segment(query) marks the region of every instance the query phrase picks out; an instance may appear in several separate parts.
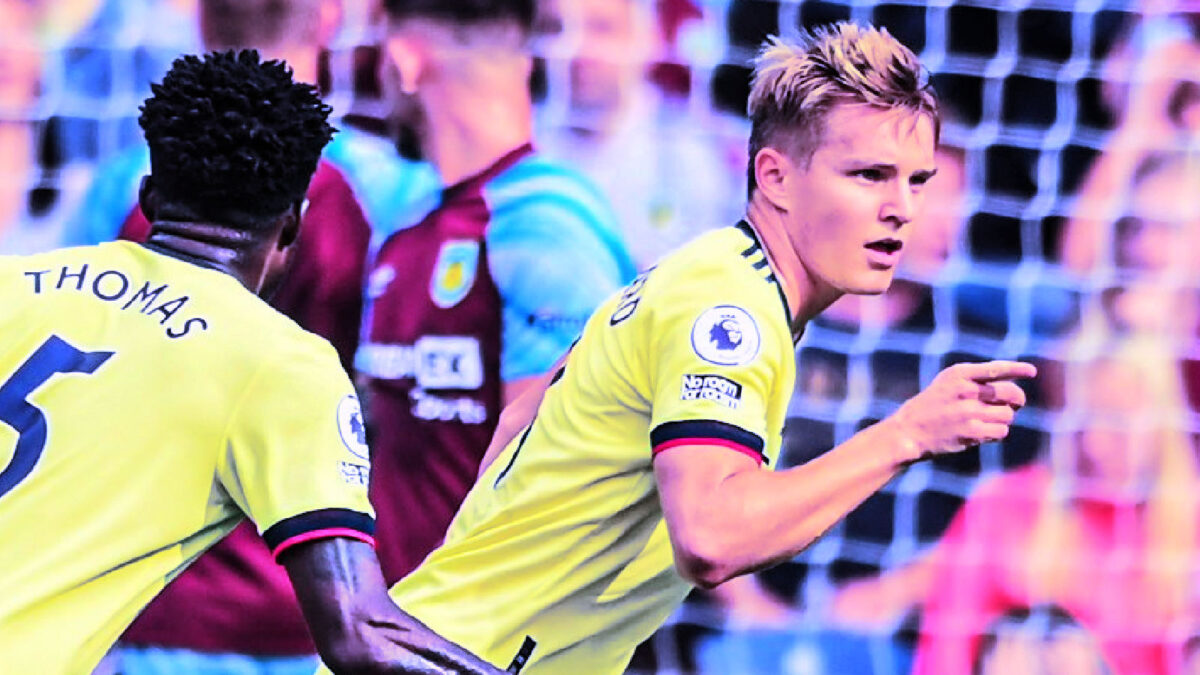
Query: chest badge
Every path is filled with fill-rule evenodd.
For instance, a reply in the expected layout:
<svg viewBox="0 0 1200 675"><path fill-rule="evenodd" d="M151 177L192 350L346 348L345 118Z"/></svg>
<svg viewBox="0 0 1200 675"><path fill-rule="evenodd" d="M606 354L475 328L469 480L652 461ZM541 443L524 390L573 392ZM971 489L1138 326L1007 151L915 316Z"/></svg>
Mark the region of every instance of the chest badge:
<svg viewBox="0 0 1200 675"><path fill-rule="evenodd" d="M444 309L455 306L465 298L475 281L478 266L479 242L472 240L453 240L443 243L438 255L430 285L430 295L435 305Z"/></svg>

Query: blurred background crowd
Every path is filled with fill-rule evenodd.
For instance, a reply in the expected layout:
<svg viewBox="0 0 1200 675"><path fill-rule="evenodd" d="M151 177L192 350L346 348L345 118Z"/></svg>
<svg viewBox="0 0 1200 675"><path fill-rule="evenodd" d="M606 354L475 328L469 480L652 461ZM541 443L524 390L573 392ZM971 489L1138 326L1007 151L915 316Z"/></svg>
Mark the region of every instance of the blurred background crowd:
<svg viewBox="0 0 1200 675"><path fill-rule="evenodd" d="M846 18L883 26L923 57L946 110L936 178L893 289L879 297L845 297L809 326L797 350L798 375L781 466L803 463L889 413L949 362L1020 357L1038 363L1043 374L1029 389L1030 402L1006 441L913 466L792 562L691 599L636 655L631 673L963 673L1200 673L1200 469L1195 452L1200 386L1197 293L1200 288L1200 4L1183 0L540 0L533 46L534 148L586 175L608 200L634 266L645 270L660 255L706 229L733 224L743 215L748 127L744 114L751 60L763 38ZM250 44L293 65L298 77L318 84L344 130L327 152L326 192L352 192L355 208L326 197L332 244L359 252L318 268L362 286L364 259L438 200L440 173L421 159L421 121L389 72L370 0L0 0L0 254L145 236L134 204L148 161L136 122L140 102L179 53ZM310 319L352 365L363 288L340 304L347 310ZM274 302L297 317L321 299L305 292Z"/></svg>

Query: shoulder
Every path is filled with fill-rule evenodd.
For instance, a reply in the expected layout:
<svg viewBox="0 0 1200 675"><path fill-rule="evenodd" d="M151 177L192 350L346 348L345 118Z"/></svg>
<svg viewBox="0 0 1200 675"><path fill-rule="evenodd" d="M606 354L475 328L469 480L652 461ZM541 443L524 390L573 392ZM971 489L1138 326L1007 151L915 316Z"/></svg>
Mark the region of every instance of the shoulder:
<svg viewBox="0 0 1200 675"><path fill-rule="evenodd" d="M328 164L352 190L372 228L384 234L412 223L414 212L426 213L436 205L441 186L440 178L431 164L409 160L401 156L387 140L352 128L343 128L326 147L322 156L323 164Z"/></svg>
<svg viewBox="0 0 1200 675"><path fill-rule="evenodd" d="M647 284L649 293L670 297L689 298L685 304L705 303L716 298L769 309L771 314L782 314L779 299L767 277L767 272L754 268L754 261L743 255L753 243L735 228L727 227L705 233L662 259Z"/></svg>
<svg viewBox="0 0 1200 675"><path fill-rule="evenodd" d="M553 214L567 226L584 227L599 233L617 233L615 216L609 203L598 188L573 168L533 153L520 160L489 182L484 190L485 201L494 215L493 227L505 228L517 226L531 214Z"/></svg>
<svg viewBox="0 0 1200 675"><path fill-rule="evenodd" d="M979 487L969 496L958 517L995 532L1026 529L1036 517L1041 506L1050 495L1053 480L1050 471L1039 463L1013 471L1004 472L983 480Z"/></svg>
<svg viewBox="0 0 1200 675"><path fill-rule="evenodd" d="M775 287L740 254L749 244L735 228L725 228L703 235L664 259L649 274L644 283L649 318L655 325L654 331L664 334L690 330L692 347L704 359L716 363L751 358L761 350L781 354L780 358L791 359L793 348L784 308Z"/></svg>
<svg viewBox="0 0 1200 675"><path fill-rule="evenodd" d="M491 181L484 189L484 199L492 215L485 235L491 261L513 253L533 255L546 264L559 260L564 264L600 266L622 283L633 277L635 267L619 231L614 213L601 193L575 170L533 154L518 162Z"/></svg>

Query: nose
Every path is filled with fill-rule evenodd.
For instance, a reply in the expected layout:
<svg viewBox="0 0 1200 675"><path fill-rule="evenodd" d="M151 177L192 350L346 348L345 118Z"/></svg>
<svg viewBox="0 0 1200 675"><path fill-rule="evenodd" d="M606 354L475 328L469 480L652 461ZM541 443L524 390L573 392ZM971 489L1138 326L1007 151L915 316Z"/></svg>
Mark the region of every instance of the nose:
<svg viewBox="0 0 1200 675"><path fill-rule="evenodd" d="M880 219L891 223L898 228L912 221L916 210L919 195L915 194L904 181L896 181L895 189L889 191L884 201L881 205Z"/></svg>

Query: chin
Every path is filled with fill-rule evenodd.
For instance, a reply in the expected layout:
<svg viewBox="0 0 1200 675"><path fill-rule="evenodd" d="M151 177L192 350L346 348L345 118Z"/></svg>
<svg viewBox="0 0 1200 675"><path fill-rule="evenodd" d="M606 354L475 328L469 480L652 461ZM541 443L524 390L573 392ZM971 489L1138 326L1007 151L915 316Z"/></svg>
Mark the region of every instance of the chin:
<svg viewBox="0 0 1200 675"><path fill-rule="evenodd" d="M885 292L890 288L894 276L890 270L884 274L874 273L863 275L857 279L849 280L839 288L843 293L858 295L879 295Z"/></svg>

